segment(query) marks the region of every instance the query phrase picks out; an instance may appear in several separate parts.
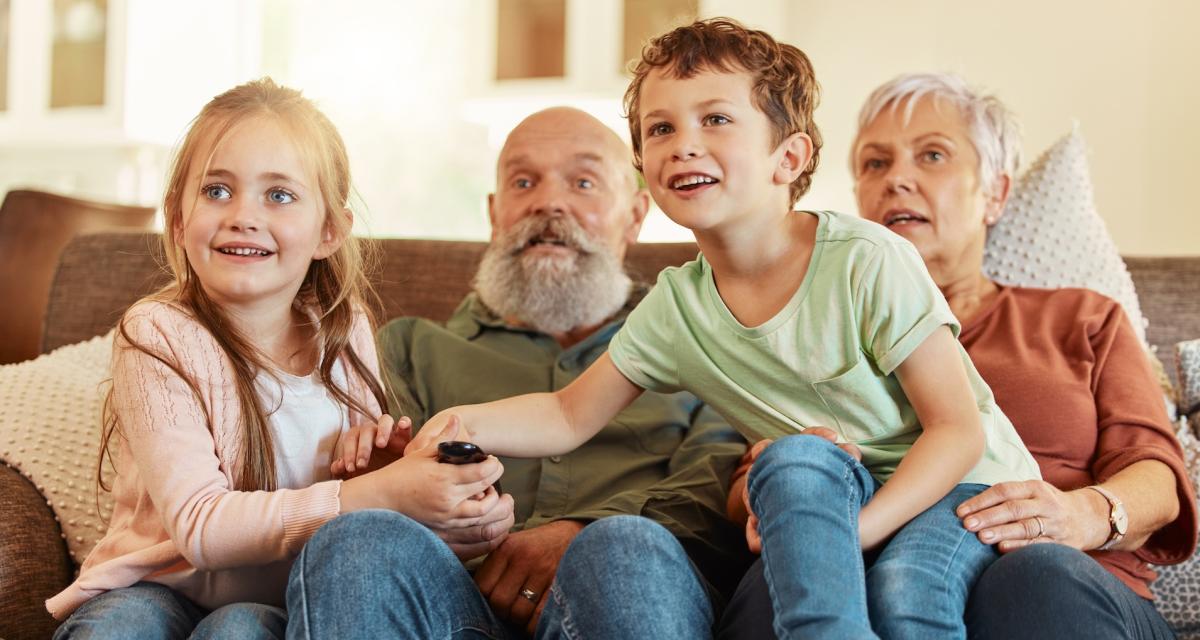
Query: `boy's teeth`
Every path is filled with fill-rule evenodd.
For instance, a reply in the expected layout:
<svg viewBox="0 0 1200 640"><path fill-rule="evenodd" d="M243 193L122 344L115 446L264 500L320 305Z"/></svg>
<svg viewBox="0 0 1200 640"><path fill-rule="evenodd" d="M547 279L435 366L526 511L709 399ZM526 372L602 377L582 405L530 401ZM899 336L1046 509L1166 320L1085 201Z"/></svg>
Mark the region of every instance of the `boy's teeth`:
<svg viewBox="0 0 1200 640"><path fill-rule="evenodd" d="M676 179L671 186L676 189L701 184L709 184L717 182L714 178L708 176L698 175L690 175Z"/></svg>

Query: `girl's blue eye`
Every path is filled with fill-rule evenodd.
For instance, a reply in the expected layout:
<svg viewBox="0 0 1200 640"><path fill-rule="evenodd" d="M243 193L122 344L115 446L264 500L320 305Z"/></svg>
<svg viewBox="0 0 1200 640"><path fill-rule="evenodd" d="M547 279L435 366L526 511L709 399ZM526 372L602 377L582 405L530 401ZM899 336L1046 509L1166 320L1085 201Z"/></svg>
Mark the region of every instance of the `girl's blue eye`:
<svg viewBox="0 0 1200 640"><path fill-rule="evenodd" d="M283 189L272 189L267 195L270 201L275 204L289 204L295 201L295 196L291 193Z"/></svg>
<svg viewBox="0 0 1200 640"><path fill-rule="evenodd" d="M712 125L721 125L730 123L731 121L728 117L720 114L712 114L706 118L706 123Z"/></svg>
<svg viewBox="0 0 1200 640"><path fill-rule="evenodd" d="M221 200L228 199L232 196L229 190L226 186L219 184L213 184L202 187L202 194L206 197L213 200Z"/></svg>

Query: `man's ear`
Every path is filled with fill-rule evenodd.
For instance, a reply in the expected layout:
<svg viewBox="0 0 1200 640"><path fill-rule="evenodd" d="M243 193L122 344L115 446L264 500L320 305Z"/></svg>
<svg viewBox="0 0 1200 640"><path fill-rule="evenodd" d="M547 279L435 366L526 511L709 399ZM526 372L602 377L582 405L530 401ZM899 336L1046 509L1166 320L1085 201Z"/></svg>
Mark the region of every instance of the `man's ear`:
<svg viewBox="0 0 1200 640"><path fill-rule="evenodd" d="M497 228L495 206L495 193L489 193L487 197L488 214L491 230L491 239L495 240L498 233Z"/></svg>
<svg viewBox="0 0 1200 640"><path fill-rule="evenodd" d="M985 193L986 202L985 207L985 223L989 226L994 225L1003 215L1006 203L1011 194L1012 180L1009 174L1001 174L994 182L989 192Z"/></svg>
<svg viewBox="0 0 1200 640"><path fill-rule="evenodd" d="M636 243L650 206L650 195L647 189L641 188L634 194L631 209L631 218L623 236L627 245Z"/></svg>
<svg viewBox="0 0 1200 640"><path fill-rule="evenodd" d="M347 219L347 234L339 234L334 226L327 221L323 226L322 239L318 245L314 253L313 258L315 260L325 259L337 251L345 240L353 226L353 212L348 208L344 208L342 213Z"/></svg>
<svg viewBox="0 0 1200 640"><path fill-rule="evenodd" d="M783 151L773 176L774 184L788 185L795 181L804 171L808 167L813 155L814 147L811 138L803 132L796 132L781 142L780 147Z"/></svg>

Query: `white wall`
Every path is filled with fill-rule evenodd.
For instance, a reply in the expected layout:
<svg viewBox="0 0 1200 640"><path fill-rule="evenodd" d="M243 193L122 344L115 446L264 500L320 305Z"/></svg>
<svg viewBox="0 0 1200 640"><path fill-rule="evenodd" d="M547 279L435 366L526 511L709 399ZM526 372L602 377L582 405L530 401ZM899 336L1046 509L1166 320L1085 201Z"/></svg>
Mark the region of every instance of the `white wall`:
<svg viewBox="0 0 1200 640"><path fill-rule="evenodd" d="M1200 84L1200 42L1194 25L1200 23L1200 3L1183 0L1154 0L1149 2L1010 0L1000 3L929 0L914 2L812 0L790 5L786 22L772 29L776 35L804 49L812 59L825 93L817 118L826 140L821 169L803 206L854 209L847 158L858 110L871 89L902 71L954 71L993 91L1020 115L1024 128L1027 165L1077 121L1091 150L1090 162L1098 209L1124 255L1200 254L1200 210L1193 195L1200 147Z"/></svg>
<svg viewBox="0 0 1200 640"><path fill-rule="evenodd" d="M522 115L552 104L569 103L589 110L627 138L618 103L626 83L610 62L618 47L621 0L568 0L568 79L492 84L495 19L494 0L343 0L109 0L122 14L123 87L115 133L98 134L83 147L41 118L31 132L21 118L0 114L0 188L30 183L101 199L154 203L166 166L166 149L210 96L244 79L269 74L317 99L345 136L363 202L360 231L381 235L486 238L484 198L493 185L494 160L504 134ZM1025 156L1031 160L1078 121L1090 147L1097 203L1123 254L1200 254L1200 216L1190 196L1200 147L1199 37L1200 1L1152 0L1137 5L1109 0L1010 0L1001 4L944 0L701 0L703 15L731 15L801 47L812 57L825 93L817 117L826 141L821 168L802 206L855 210L846 158L859 105L873 87L899 73L918 70L953 70L994 91L1020 114L1026 131ZM30 14L45 10L41 0L14 0L14 44L30 31ZM689 235L656 212L643 230L643 240L682 239ZM14 53L11 85L29 78L19 56L44 55L27 42Z"/></svg>

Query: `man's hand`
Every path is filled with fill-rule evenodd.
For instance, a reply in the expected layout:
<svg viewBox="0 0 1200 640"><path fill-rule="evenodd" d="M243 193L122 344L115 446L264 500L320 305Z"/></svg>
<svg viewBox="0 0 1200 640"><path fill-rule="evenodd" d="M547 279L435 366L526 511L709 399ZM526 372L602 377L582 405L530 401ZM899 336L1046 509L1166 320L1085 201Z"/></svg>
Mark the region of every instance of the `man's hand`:
<svg viewBox="0 0 1200 640"><path fill-rule="evenodd" d="M447 544L460 560L464 562L491 552L505 541L514 522L514 503L511 495L503 494L491 510L481 516L478 524L469 527L453 528L430 528L434 533Z"/></svg>
<svg viewBox="0 0 1200 640"><path fill-rule="evenodd" d="M475 580L481 592L488 600L497 616L512 624L525 627L528 633L533 634L547 599L549 588L555 576L558 564L570 543L586 523L569 520L560 520L531 529L510 534L488 557L475 575ZM523 589L534 594L528 597L522 595Z"/></svg>

